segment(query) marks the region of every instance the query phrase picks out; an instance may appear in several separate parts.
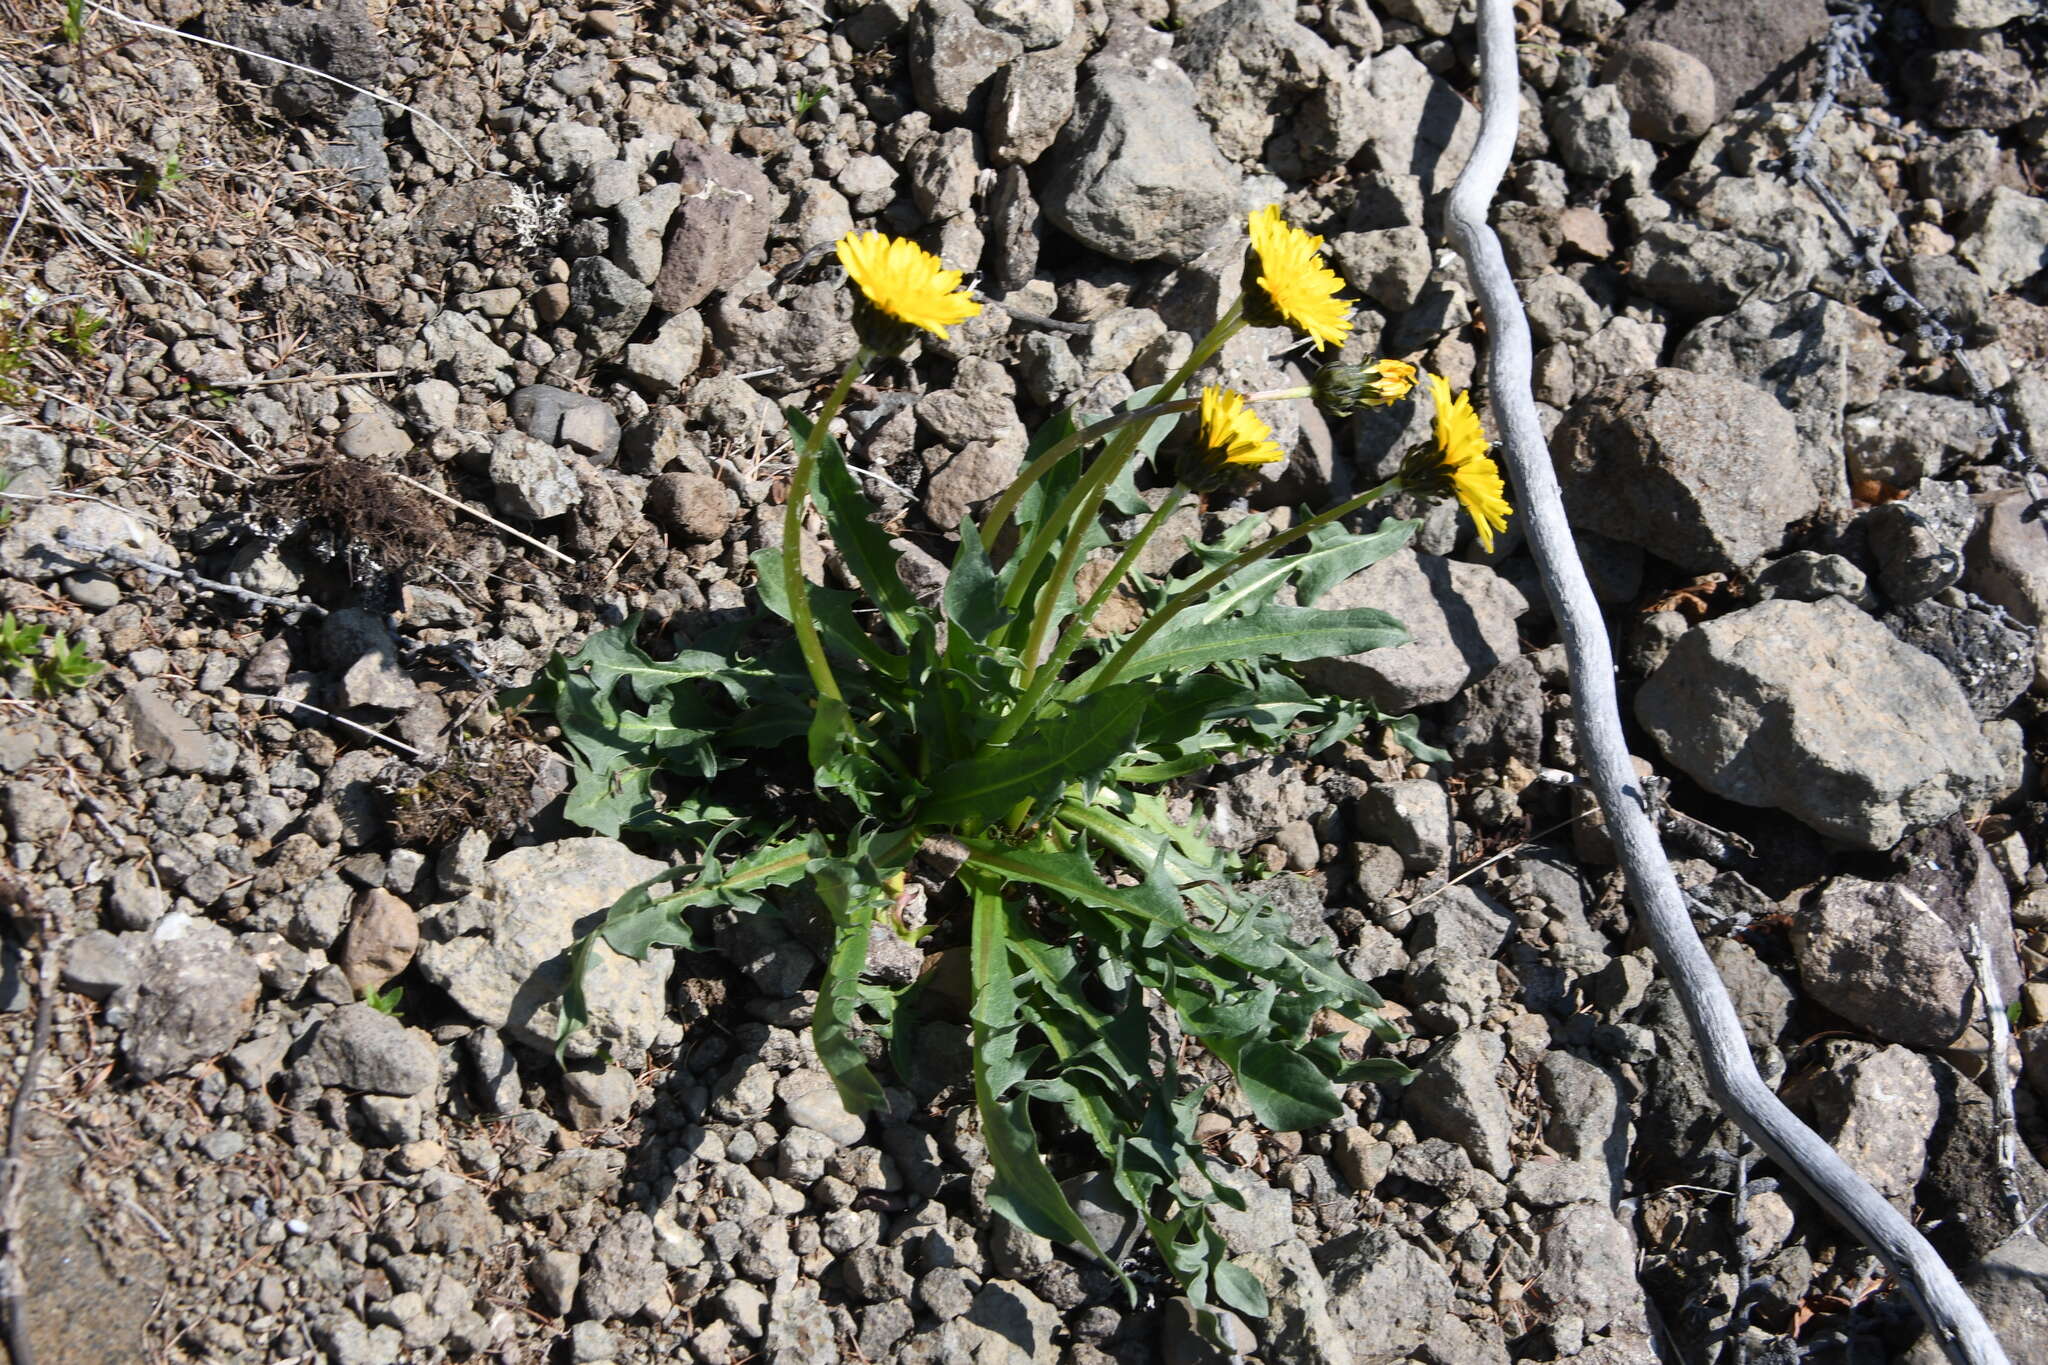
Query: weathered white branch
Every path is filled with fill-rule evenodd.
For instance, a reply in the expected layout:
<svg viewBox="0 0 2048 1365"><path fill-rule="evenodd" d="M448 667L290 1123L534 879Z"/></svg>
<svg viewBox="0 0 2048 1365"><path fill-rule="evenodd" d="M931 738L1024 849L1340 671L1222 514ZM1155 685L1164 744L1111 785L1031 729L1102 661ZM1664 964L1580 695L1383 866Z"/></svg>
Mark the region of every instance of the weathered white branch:
<svg viewBox="0 0 2048 1365"><path fill-rule="evenodd" d="M1917 1230L1777 1099L1755 1066L1729 995L1695 930L1652 821L1628 753L1619 713L1610 643L1600 610L1578 559L1531 389L1532 347L1528 324L1498 239L1486 222L1490 203L1508 167L1516 138L1520 96L1511 0L1478 0L1483 120L1477 146L1449 196L1446 218L1452 243L1463 257L1488 324L1491 399L1519 509L1568 655L1574 716L1584 761L1634 903L1665 974L1672 981L1697 1041L1708 1085L1723 1108L1777 1164L1877 1253L1904 1287L1950 1360L1959 1365L2010 1365L2000 1344L1951 1272Z"/></svg>

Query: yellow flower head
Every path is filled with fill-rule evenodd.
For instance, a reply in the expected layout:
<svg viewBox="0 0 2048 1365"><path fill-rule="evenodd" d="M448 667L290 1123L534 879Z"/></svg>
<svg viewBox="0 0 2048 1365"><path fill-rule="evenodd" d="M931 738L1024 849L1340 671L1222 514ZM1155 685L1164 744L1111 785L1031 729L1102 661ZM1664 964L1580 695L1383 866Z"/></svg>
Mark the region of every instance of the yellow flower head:
<svg viewBox="0 0 2048 1365"><path fill-rule="evenodd" d="M1394 359L1379 359L1364 368L1373 376L1369 388L1378 406L1389 405L1406 397L1417 381L1418 371L1414 365Z"/></svg>
<svg viewBox="0 0 2048 1365"><path fill-rule="evenodd" d="M1286 223L1277 205L1270 205L1249 215L1250 245L1244 268L1247 316L1257 325L1284 325L1313 340L1318 350L1329 345L1342 346L1351 328L1351 301L1336 297L1344 282L1325 264L1319 252L1324 240Z"/></svg>
<svg viewBox="0 0 2048 1365"><path fill-rule="evenodd" d="M1492 552L1496 532L1504 530L1512 510L1505 497L1505 485L1496 462L1487 454L1489 443L1467 393L1453 395L1448 379L1433 373L1428 375L1435 411L1436 468L1433 473L1443 490L1455 496L1473 521L1483 550Z"/></svg>
<svg viewBox="0 0 2048 1365"><path fill-rule="evenodd" d="M919 328L946 339L948 328L980 314L983 305L960 290L962 273L945 269L940 259L913 242L872 231L849 233L836 242L837 257L859 290L859 300L896 327L879 329L900 334L893 345L882 344L878 349L899 352L910 338L905 328ZM876 344L864 328L863 340Z"/></svg>
<svg viewBox="0 0 2048 1365"><path fill-rule="evenodd" d="M1208 385L1203 390L1200 408L1201 429L1196 461L1200 472L1195 482L1217 481L1233 466L1255 466L1281 461L1285 457L1273 439L1271 429L1248 405L1244 394Z"/></svg>
<svg viewBox="0 0 2048 1365"><path fill-rule="evenodd" d="M1335 417L1348 416L1361 407L1387 406L1406 397L1415 384L1418 372L1413 365L1398 360L1381 359L1362 366L1330 364L1318 370L1310 385L1312 396L1326 414Z"/></svg>

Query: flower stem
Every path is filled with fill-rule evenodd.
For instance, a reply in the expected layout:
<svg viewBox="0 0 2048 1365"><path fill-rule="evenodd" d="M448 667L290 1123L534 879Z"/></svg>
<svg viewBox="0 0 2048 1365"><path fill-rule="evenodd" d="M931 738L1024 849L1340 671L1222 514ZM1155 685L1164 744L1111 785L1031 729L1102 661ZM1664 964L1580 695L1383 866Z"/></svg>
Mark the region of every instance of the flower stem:
<svg viewBox="0 0 2048 1365"><path fill-rule="evenodd" d="M1148 421L1123 428L1043 525L1020 557L1004 605L1013 609L1020 605L1030 586L1035 569L1057 535L1066 535L1050 578L1041 591L1040 601L1022 657L1026 662L1027 678L1053 624L1064 584L1071 573L1085 537L1083 531L1097 514L1107 490L1150 425ZM1169 399L1231 338L1246 326L1241 295L1195 348L1188 359L1159 391Z"/></svg>
<svg viewBox="0 0 2048 1365"><path fill-rule="evenodd" d="M1152 537L1182 504L1188 490L1177 483L1124 550L1057 642L1051 654L1029 679L1027 690L990 737L990 745L1008 743L1035 712L1106 601L1138 560Z"/></svg>
<svg viewBox="0 0 2048 1365"><path fill-rule="evenodd" d="M786 598L792 625L813 683L820 695L843 703L843 695L832 671L813 618L801 566L801 522L815 472L816 455L828 435L829 427L856 379L873 357L864 346L846 367L818 415L801 450L785 506L783 526L782 565Z"/></svg>
<svg viewBox="0 0 2048 1365"><path fill-rule="evenodd" d="M1207 574L1168 602L1124 641L1115 654L1098 670L1099 676L1085 675L1075 683L1081 696L1111 684L1140 649L1181 611L1196 603L1221 582L1245 566L1274 553L1327 525L1399 490L1402 481L1398 475L1305 522L1248 549Z"/></svg>

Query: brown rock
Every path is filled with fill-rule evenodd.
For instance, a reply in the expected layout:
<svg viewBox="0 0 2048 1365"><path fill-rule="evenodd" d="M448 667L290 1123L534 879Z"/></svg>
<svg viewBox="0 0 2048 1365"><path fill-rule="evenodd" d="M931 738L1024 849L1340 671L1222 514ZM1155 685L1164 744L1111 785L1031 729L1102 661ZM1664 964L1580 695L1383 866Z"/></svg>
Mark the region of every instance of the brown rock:
<svg viewBox="0 0 2048 1365"><path fill-rule="evenodd" d="M416 914L407 902L383 888L372 888L359 897L337 963L357 994L380 987L403 972L410 964L419 945L419 928Z"/></svg>
<svg viewBox="0 0 2048 1365"><path fill-rule="evenodd" d="M762 259L770 221L772 193L768 180L753 162L694 141L677 141L672 153L684 197L670 224L659 274L653 284L654 303L671 314L697 306L712 294L738 281Z"/></svg>

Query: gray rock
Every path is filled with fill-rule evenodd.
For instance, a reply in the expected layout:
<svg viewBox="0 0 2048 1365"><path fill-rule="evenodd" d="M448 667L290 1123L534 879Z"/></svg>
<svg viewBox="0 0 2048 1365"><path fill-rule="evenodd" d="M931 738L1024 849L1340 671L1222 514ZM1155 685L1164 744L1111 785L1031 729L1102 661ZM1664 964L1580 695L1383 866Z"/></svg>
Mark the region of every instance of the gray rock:
<svg viewBox="0 0 2048 1365"><path fill-rule="evenodd" d="M1025 43L1014 34L983 25L963 0L926 0L913 31L910 52L911 79L921 106L935 116L954 120L966 116L991 77L1025 50Z"/></svg>
<svg viewBox="0 0 2048 1365"><path fill-rule="evenodd" d="M1362 155L1372 168L1393 175L1418 177L1423 195L1433 196L1449 188L1470 155L1478 135L1479 112L1450 85L1436 76L1405 46L1393 46L1358 67L1351 78L1365 96L1365 138ZM1421 226L1419 216L1402 221Z"/></svg>
<svg viewBox="0 0 2048 1365"><path fill-rule="evenodd" d="M1921 8L1931 22L1943 28L1978 30L1994 29L2037 10L2031 0L1924 0Z"/></svg>
<svg viewBox="0 0 2048 1365"><path fill-rule="evenodd" d="M713 293L735 285L761 261L774 209L774 193L767 179L753 161L686 138L675 143L671 153L683 195L669 227L660 271L653 283L652 301L666 312L678 313L698 306Z"/></svg>
<svg viewBox="0 0 2048 1365"><path fill-rule="evenodd" d="M1906 71L1927 111L1927 121L1944 130L1975 129L2002 131L2029 118L2041 105L2043 88L2034 67L2020 50L1995 37L1977 44L1923 51Z"/></svg>
<svg viewBox="0 0 2048 1365"><path fill-rule="evenodd" d="M1717 97L1716 119L1768 92L1782 91L1809 48L1826 33L1829 17L1822 0L1675 0L1652 8L1632 8L1619 36L1625 41L1658 40L1681 50L1700 60L1714 75Z"/></svg>
<svg viewBox="0 0 2048 1365"><path fill-rule="evenodd" d="M1545 1143L1567 1161L1603 1164L1616 1184L1626 1169L1629 1151L1630 1118L1613 1076L1598 1066L1568 1052L1547 1051L1538 1064L1537 1083L1550 1112L1542 1130Z"/></svg>
<svg viewBox="0 0 2048 1365"><path fill-rule="evenodd" d="M1903 642L1929 655L1945 666L1962 689L1974 715L1981 721L1997 720L2036 680L2037 630L2016 623L2003 613L1963 594L1959 602L1945 594L1941 599L1916 602L1889 613L1883 620Z"/></svg>
<svg viewBox="0 0 2048 1365"><path fill-rule="evenodd" d="M658 524L674 531L687 543L714 543L724 538L738 510L738 499L722 482L707 475L687 472L659 474L648 485L646 507L647 515Z"/></svg>
<svg viewBox="0 0 2048 1365"><path fill-rule="evenodd" d="M346 418L336 438L336 448L346 457L373 463L389 462L403 456L413 448L413 441L405 432L392 412L381 403L354 412Z"/></svg>
<svg viewBox="0 0 2048 1365"><path fill-rule="evenodd" d="M477 888L461 900L436 908L427 918L431 941L423 944L417 959L421 973L478 1021L507 1031L528 1046L552 1050L568 950L626 890L662 870L662 863L634 854L613 839L581 838L512 851L485 865ZM581 1060L608 1046L622 1065L638 1064L666 1016L666 984L673 964L670 949L654 949L643 963L625 958L600 942L593 947L586 985L592 1026L569 1041L568 1055Z"/></svg>
<svg viewBox="0 0 2048 1365"><path fill-rule="evenodd" d="M1809 551L1798 551L1762 564L1752 575L1751 587L1758 601L1779 598L1814 603L1829 597L1840 597L1867 611L1875 611L1876 601L1864 572L1843 556Z"/></svg>
<svg viewBox="0 0 2048 1365"><path fill-rule="evenodd" d="M1608 1360L1651 1360L1656 1355L1649 1339L1646 1298L1636 1274L1638 1248L1629 1227L1601 1204L1580 1202L1563 1207L1544 1227L1531 1294L1556 1319L1579 1318L1585 1332L1609 1332L1616 1349Z"/></svg>
<svg viewBox="0 0 2048 1365"><path fill-rule="evenodd" d="M1915 162L1920 188L1930 198L1938 199L1951 214L1963 213L1973 208L1996 185L2001 152L1996 136L1981 130L1970 130L1949 138L1930 139Z"/></svg>
<svg viewBox="0 0 2048 1365"><path fill-rule="evenodd" d="M1446 887L1419 904L1407 945L1411 953L1434 949L1464 958L1485 961L1499 953L1516 926L1510 911L1470 885L1461 883Z"/></svg>
<svg viewBox="0 0 2048 1365"><path fill-rule="evenodd" d="M606 1222L588 1256L579 1283L578 1297L583 1312L598 1322L634 1317L666 1288L667 1269L655 1259L653 1226L648 1214L631 1209Z"/></svg>
<svg viewBox="0 0 2048 1365"><path fill-rule="evenodd" d="M852 306L850 292L841 281L820 281L772 299L766 292L767 276L756 273L740 286L723 292L713 304L708 322L728 368L742 373L760 370L773 371L748 381L776 394L790 392L838 372L853 357L860 344L851 326ZM693 406L700 392L714 381L702 381L690 391Z"/></svg>
<svg viewBox="0 0 2048 1365"><path fill-rule="evenodd" d="M4 810L7 829L17 842L38 845L52 844L71 824L73 813L70 802L40 783L18 780L7 783L0 791L0 810Z"/></svg>
<svg viewBox="0 0 2048 1365"><path fill-rule="evenodd" d="M1655 148L1648 142L1631 134L1631 112L1624 106L1622 90L1612 85L1593 85L1569 90L1545 102L1544 119L1559 158L1568 169L1600 183L1621 181L1638 189L1645 188L1656 163Z"/></svg>
<svg viewBox="0 0 2048 1365"><path fill-rule="evenodd" d="M1312 159L1318 168L1348 163L1367 135L1364 94L1346 81L1344 64L1322 38L1295 21L1292 7L1269 0L1226 0L1202 11L1175 36L1174 59L1195 82L1197 102L1225 156L1244 165L1260 161L1276 131L1303 134L1297 154Z"/></svg>
<svg viewBox="0 0 2048 1365"><path fill-rule="evenodd" d="M1715 120L1719 94L1711 70L1695 56L1661 42L1644 40L1620 45L1609 58L1605 77L1614 84L1630 119L1631 131L1638 137L1666 145L1680 145L1702 136Z"/></svg>
<svg viewBox="0 0 2048 1365"><path fill-rule="evenodd" d="M1006 439L970 442L929 477L922 497L925 514L934 527L957 527L963 514L1008 488L1021 466L1026 446L1020 435Z"/></svg>
<svg viewBox="0 0 2048 1365"><path fill-rule="evenodd" d="M1553 455L1574 524L1637 546L1690 571L1739 570L1778 547L1790 525L1816 512L1821 496L1798 457L1798 436L1791 417L1771 395L1739 381L1659 368L1603 387L1571 409L1555 435Z"/></svg>
<svg viewBox="0 0 2048 1365"><path fill-rule="evenodd" d="M1527 610L1527 601L1518 590L1486 566L1419 555L1407 548L1328 591L1316 604L1324 610L1368 606L1387 611L1409 631L1411 642L1397 647L1306 663L1302 671L1314 685L1345 696L1369 700L1393 713L1447 699L1518 652L1515 620Z"/></svg>
<svg viewBox="0 0 2048 1365"><path fill-rule="evenodd" d="M1779 808L1831 838L1865 849L1887 848L1910 829L1937 821L1970 803L2000 795L2002 768L1955 681L1943 668L1846 602L1832 599L1814 604L1775 600L1707 623L1683 635L1637 696L1636 715L1673 763L1716 795L1748 805Z"/></svg>
<svg viewBox="0 0 2048 1365"><path fill-rule="evenodd" d="M362 992L383 985L409 967L419 944L418 918L407 901L383 888L371 888L358 897L343 946L334 958L355 991Z"/></svg>
<svg viewBox="0 0 2048 1365"><path fill-rule="evenodd" d="M1917 391L1888 390L1874 403L1848 414L1845 425L1848 462L1853 478L1878 481L1896 488L1911 488L1922 480L1950 473L1961 465L1982 462L1992 451L1991 429L1983 411L1968 400Z"/></svg>
<svg viewBox="0 0 2048 1365"><path fill-rule="evenodd" d="M160 921L150 936L148 951L133 982L114 991L106 1015L121 1030L120 1051L129 1069L140 1081L156 1080L228 1051L242 1040L252 1022L262 983L257 965L224 928L177 913Z"/></svg>
<svg viewBox="0 0 2048 1365"><path fill-rule="evenodd" d="M821 1083L784 1098L784 1110L791 1123L824 1135L845 1148L858 1144L865 1136L867 1125L865 1118L850 1112L842 1101L836 1088L826 1077L819 1075L813 1078Z"/></svg>
<svg viewBox="0 0 2048 1365"><path fill-rule="evenodd" d="M152 684L139 682L130 688L125 697L125 705L135 746L144 754L160 759L174 771L188 773L205 772L212 758L213 746L210 738L198 724L182 714Z"/></svg>
<svg viewBox="0 0 2048 1365"><path fill-rule="evenodd" d="M1358 801L1357 820L1360 833L1391 846L1400 853L1410 874L1431 872L1448 864L1452 851L1451 813L1444 787L1426 778L1373 784Z"/></svg>
<svg viewBox="0 0 2048 1365"><path fill-rule="evenodd" d="M1727 313L1750 297L1764 293L1787 293L1805 283L1802 277L1787 284L1780 276L1787 260L1783 247L1735 231L1706 228L1689 222L1667 221L1648 225L1630 250L1628 261L1631 289L1686 316L1705 317Z"/></svg>
<svg viewBox="0 0 2048 1365"><path fill-rule="evenodd" d="M666 241L677 210L683 203L683 186L675 181L668 181L618 203L613 209L614 227L609 255L614 264L638 281L653 286L659 279L666 253Z"/></svg>
<svg viewBox="0 0 2048 1365"><path fill-rule="evenodd" d="M599 465L609 465L615 457L620 443L620 424L610 405L599 399L551 385L537 384L516 389L506 400L507 412L519 429L535 439L552 446L571 446Z"/></svg>
<svg viewBox="0 0 2048 1365"><path fill-rule="evenodd" d="M1848 493L1843 454L1844 410L1851 383L1852 310L1815 292L1803 292L1789 299L1759 298L1745 303L1731 313L1703 321L1686 334L1672 357L1675 367L1742 380L1770 392L1791 414L1798 430L1801 461L1818 490L1823 510L1847 505Z"/></svg>
<svg viewBox="0 0 2048 1365"><path fill-rule="evenodd" d="M985 1282L975 1294L967 1314L967 1320L1000 1338L1015 1350L1010 1359L1035 1365L1054 1365L1061 1354L1053 1339L1062 1326L1061 1314L1021 1282L1000 1279Z"/></svg>
<svg viewBox="0 0 2048 1365"><path fill-rule="evenodd" d="M552 183L560 184L581 178L597 164L615 159L617 155L617 144L602 128L564 117L544 127L535 139L535 146L543 176Z"/></svg>
<svg viewBox="0 0 2048 1365"><path fill-rule="evenodd" d="M66 949L61 968L61 983L65 988L98 1001L104 1001L139 978L148 956L147 941L113 934L102 930L90 930L71 940Z"/></svg>
<svg viewBox="0 0 2048 1365"><path fill-rule="evenodd" d="M1106 1173L1099 1171L1061 1181L1061 1187L1074 1211L1105 1253L1116 1261L1128 1254L1142 1228L1142 1222Z"/></svg>
<svg viewBox="0 0 2048 1365"><path fill-rule="evenodd" d="M452 309L444 309L424 325L421 335L431 361L447 366L449 376L457 385L482 387L498 392L501 380L509 388L509 372L515 364L514 358L494 341L487 331L466 314Z"/></svg>
<svg viewBox="0 0 2048 1365"><path fill-rule="evenodd" d="M648 287L602 256L587 256L572 264L570 275L570 305L562 321L580 333L585 347L593 358L608 358L618 354L649 312L654 296Z"/></svg>
<svg viewBox="0 0 2048 1365"><path fill-rule="evenodd" d="M975 14L986 27L1017 37L1027 51L1058 47L1065 42L1075 30L1076 0L974 0Z"/></svg>
<svg viewBox="0 0 2048 1365"><path fill-rule="evenodd" d="M1511 757L1532 769L1541 765L1543 740L1543 695L1541 679L1535 665L1524 656L1512 657L1459 693L1450 703L1444 743L1471 766L1501 766Z"/></svg>
<svg viewBox="0 0 2048 1365"><path fill-rule="evenodd" d="M2048 1359L2048 1245L2028 1232L2021 1232L1994 1248L1961 1274L1961 1280L2011 1360ZM1926 1334L1902 1357L1903 1365L1940 1365L1948 1357L1931 1334Z"/></svg>
<svg viewBox="0 0 2048 1365"><path fill-rule="evenodd" d="M1064 48L1028 53L1003 68L992 81L985 135L989 158L994 165L1029 165L1037 161L1052 145L1075 111L1078 67Z"/></svg>
<svg viewBox="0 0 2048 1365"><path fill-rule="evenodd" d="M1357 1357L1352 1348L1353 1335L1348 1324L1341 1325L1332 1314L1331 1291L1307 1246L1299 1240L1290 1240L1269 1251L1241 1257L1238 1262L1258 1279L1269 1297L1269 1315L1261 1322L1260 1357L1271 1365L1356 1365ZM1377 1261L1386 1254L1378 1244L1363 1248L1357 1259ZM1370 1303L1358 1306L1370 1312ZM1336 1243L1323 1249L1330 1253Z"/></svg>
<svg viewBox="0 0 2048 1365"><path fill-rule="evenodd" d="M1231 1187L1244 1197L1247 1207L1241 1212L1220 1204L1213 1207L1212 1217L1232 1253L1238 1255L1268 1250L1294 1238L1293 1205L1288 1191L1268 1184L1254 1172L1232 1167L1220 1167L1213 1173L1216 1180Z"/></svg>
<svg viewBox="0 0 2048 1365"><path fill-rule="evenodd" d="M1390 311L1404 311L1414 306L1429 282L1434 263L1426 234L1416 227L1399 227L1361 232L1346 232L1329 241L1329 255L1338 272L1366 297Z"/></svg>
<svg viewBox="0 0 2048 1365"><path fill-rule="evenodd" d="M1514 1123L1496 1074L1505 1057L1505 1047L1498 1035L1468 1030L1433 1047L1420 1064L1418 1076L1404 1095L1406 1113L1419 1134L1443 1138L1461 1147L1479 1169L1503 1180L1512 1175L1513 1163L1510 1146Z"/></svg>
<svg viewBox="0 0 2048 1365"><path fill-rule="evenodd" d="M972 209L979 171L975 156L975 136L968 128L956 128L927 134L912 147L905 169L911 181L912 200L928 223L963 215Z"/></svg>
<svg viewBox="0 0 2048 1365"><path fill-rule="evenodd" d="M1864 526L1871 553L1877 561L1877 584L1894 604L1904 606L1921 602L1954 585L1963 574L1966 546L1976 526L1979 511L1964 484L1930 479L1922 482L1908 498L1879 504L1864 515Z"/></svg>
<svg viewBox="0 0 2048 1365"><path fill-rule="evenodd" d="M317 1027L303 1062L307 1072L318 1084L359 1092L412 1097L431 1091L439 1075L439 1053L426 1032L408 1027L393 1017L361 1003L343 1006Z"/></svg>
<svg viewBox="0 0 2048 1365"><path fill-rule="evenodd" d="M1330 1317L1354 1346L1347 1355L1362 1362L1406 1359L1439 1319L1450 1312L1455 1296L1449 1274L1435 1256L1388 1228L1369 1228L1333 1240L1317 1250L1314 1257L1328 1284Z"/></svg>
<svg viewBox="0 0 2048 1365"><path fill-rule="evenodd" d="M1060 135L1041 196L1042 209L1055 225L1081 242L1118 260L1189 260L1201 252L1212 233L1234 225L1239 173L1221 154L1196 110L1192 85L1174 67L1142 73L1118 69L1097 70L1081 87L1075 113Z"/></svg>
<svg viewBox="0 0 2048 1365"><path fill-rule="evenodd" d="M1810 996L1827 1008L1880 1037L1912 1047L1936 1049L1951 1045L1979 1017L1975 979L1956 928L1921 895L1897 882L1874 882L1839 876L1828 883L1792 927L1792 942L1801 980Z"/></svg>
<svg viewBox="0 0 2048 1365"><path fill-rule="evenodd" d="M2048 619L2048 540L2041 521L2027 514L2033 499L2023 490L2013 490L1986 498L1983 515L1967 549L1964 586L1986 601L2004 608L2022 623L2036 627L2035 680L2048 682L2048 632L2038 630Z"/></svg>
<svg viewBox="0 0 2048 1365"><path fill-rule="evenodd" d="M1929 1142L1942 1108L1932 1065L1913 1051L1897 1045L1878 1048L1845 1040L1828 1040L1826 1063L1786 1086L1784 1097L1881 1196L1896 1202L1909 1197L1926 1169Z"/></svg>
<svg viewBox="0 0 2048 1365"><path fill-rule="evenodd" d="M489 468L496 508L503 514L529 520L541 520L561 515L582 502L583 492L569 458L556 447L517 432L502 432L493 440Z"/></svg>

